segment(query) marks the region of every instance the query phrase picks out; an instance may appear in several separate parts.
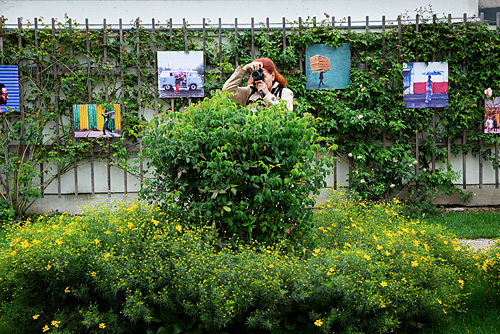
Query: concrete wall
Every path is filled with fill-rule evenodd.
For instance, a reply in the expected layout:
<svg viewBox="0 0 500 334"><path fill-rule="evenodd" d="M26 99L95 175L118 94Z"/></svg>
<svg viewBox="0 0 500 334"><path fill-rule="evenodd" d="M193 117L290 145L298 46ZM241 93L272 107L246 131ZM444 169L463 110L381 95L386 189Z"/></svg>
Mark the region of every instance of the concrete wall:
<svg viewBox="0 0 500 334"><path fill-rule="evenodd" d="M362 0L339 0L335 1L321 0L254 1L228 0L168 0L164 1L148 0L137 1L133 0L94 0L82 1L9 0L1 0L1 14L7 18L9 24L16 24L18 16L28 20L42 17L46 20L56 18L61 22L66 14L79 22L83 22L87 17L91 23L101 23L104 17L108 23L116 23L120 17L126 23L140 17L144 23L149 23L153 17L157 22L164 23L171 17L176 24L182 23L182 17L192 24L201 23L203 18L207 18L216 24L221 17L224 23L233 23L236 17L240 23L250 23L251 17L255 18L256 23L265 21L268 16L271 22L277 23L282 22L282 16L294 22L299 17L305 18L309 16L324 20L326 12L329 16L335 16L338 22L349 15L355 21L365 22L366 15L372 20L380 20L383 15L388 19L396 19L399 14L415 17L416 10L423 8L429 10L431 5L433 13L441 17L450 13L454 17L462 17L465 12L470 17L478 14L478 0L392 0L384 1Z"/></svg>

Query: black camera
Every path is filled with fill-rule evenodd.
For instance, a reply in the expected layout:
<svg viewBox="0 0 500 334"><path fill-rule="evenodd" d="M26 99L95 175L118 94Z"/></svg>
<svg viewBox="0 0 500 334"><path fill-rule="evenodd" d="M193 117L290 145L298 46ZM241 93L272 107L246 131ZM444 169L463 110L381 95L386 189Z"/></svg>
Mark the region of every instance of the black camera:
<svg viewBox="0 0 500 334"><path fill-rule="evenodd" d="M251 73L252 79L254 82L257 81L263 81L264 79L264 74L262 69L261 68L258 70L254 71Z"/></svg>

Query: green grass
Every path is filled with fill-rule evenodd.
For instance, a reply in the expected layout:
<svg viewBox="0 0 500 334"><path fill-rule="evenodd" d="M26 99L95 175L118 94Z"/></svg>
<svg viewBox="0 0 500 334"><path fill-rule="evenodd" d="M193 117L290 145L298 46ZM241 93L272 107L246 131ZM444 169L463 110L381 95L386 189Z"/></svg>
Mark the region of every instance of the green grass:
<svg viewBox="0 0 500 334"><path fill-rule="evenodd" d="M498 296L492 296L493 292L489 290L487 284L482 281L478 281L467 289L470 293L469 299L465 303L466 312L455 314L448 324L437 325L433 327L423 330L421 334L494 334L499 332L500 328L500 308L498 302ZM493 301L495 298L497 302Z"/></svg>
<svg viewBox="0 0 500 334"><path fill-rule="evenodd" d="M446 227L459 238L466 239L491 238L500 238L500 213L496 212L449 212L439 217L429 217L423 220L432 223L442 225Z"/></svg>

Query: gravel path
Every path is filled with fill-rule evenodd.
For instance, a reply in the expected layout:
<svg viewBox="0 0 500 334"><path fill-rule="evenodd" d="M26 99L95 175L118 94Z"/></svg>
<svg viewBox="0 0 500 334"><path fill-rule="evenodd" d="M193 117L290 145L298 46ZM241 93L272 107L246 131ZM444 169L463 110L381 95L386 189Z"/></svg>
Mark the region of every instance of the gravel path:
<svg viewBox="0 0 500 334"><path fill-rule="evenodd" d="M475 250L478 250L486 248L494 244L497 240L495 239L459 239L460 242L469 246Z"/></svg>

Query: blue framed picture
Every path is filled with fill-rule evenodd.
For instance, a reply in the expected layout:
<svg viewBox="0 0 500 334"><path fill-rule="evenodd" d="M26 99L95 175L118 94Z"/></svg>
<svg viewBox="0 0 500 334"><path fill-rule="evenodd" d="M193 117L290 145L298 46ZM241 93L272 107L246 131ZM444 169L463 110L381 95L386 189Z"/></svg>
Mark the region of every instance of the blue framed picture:
<svg viewBox="0 0 500 334"><path fill-rule="evenodd" d="M346 88L350 81L351 53L349 44L345 43L338 47L334 47L324 44L316 44L309 46L306 50L306 66L305 70L306 74L306 90L318 90L341 89Z"/></svg>
<svg viewBox="0 0 500 334"><path fill-rule="evenodd" d="M12 112L20 112L20 101L19 78L19 73L18 66L0 65L0 107L1 113Z"/></svg>

